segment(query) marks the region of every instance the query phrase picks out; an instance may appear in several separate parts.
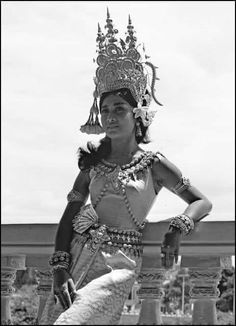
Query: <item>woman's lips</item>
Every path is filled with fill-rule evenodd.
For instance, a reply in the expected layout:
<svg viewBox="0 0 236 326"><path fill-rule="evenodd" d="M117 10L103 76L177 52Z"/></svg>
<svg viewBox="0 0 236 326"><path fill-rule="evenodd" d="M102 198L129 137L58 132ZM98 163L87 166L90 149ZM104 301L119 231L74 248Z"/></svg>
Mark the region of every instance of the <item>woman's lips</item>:
<svg viewBox="0 0 236 326"><path fill-rule="evenodd" d="M113 129L118 127L118 125L111 125L107 126L107 129Z"/></svg>

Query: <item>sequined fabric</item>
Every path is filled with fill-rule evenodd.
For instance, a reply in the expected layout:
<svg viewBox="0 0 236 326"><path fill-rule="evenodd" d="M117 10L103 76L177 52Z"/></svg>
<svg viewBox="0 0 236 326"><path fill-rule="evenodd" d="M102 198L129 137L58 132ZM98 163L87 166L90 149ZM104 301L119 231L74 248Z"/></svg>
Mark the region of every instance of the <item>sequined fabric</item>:
<svg viewBox="0 0 236 326"><path fill-rule="evenodd" d="M79 220L74 220L74 230L85 231L81 234L74 232L70 252L72 256L71 274L75 283L78 283L77 297L71 307L64 312L59 303L55 305L52 293L47 300L40 322L41 325L69 325L73 324L80 325L113 325L118 324L125 302L140 271L142 258L141 241L138 234L141 233L141 226L153 204L156 197L152 177L151 167L154 160L158 159L158 155L150 152L145 152L130 163L119 167L103 162L90 171L91 182L89 188L92 205L98 217L98 224L106 226L112 240L102 243L95 255L90 249L89 244L90 239L87 235L87 225L83 224L88 212ZM125 255L113 265L109 265L104 257L103 253L108 254L116 260L117 254L121 251ZM132 269L129 265L130 259L136 263L136 267ZM90 210L91 215L89 220L96 224L93 215Z"/></svg>
<svg viewBox="0 0 236 326"><path fill-rule="evenodd" d="M71 307L64 312L59 303L55 305L52 293L50 294L47 301L39 325L70 325L74 324L79 325L115 325L119 322L125 301L127 299L132 287L141 267L141 257L134 255L122 248L118 248L108 245L100 249L86 275L77 292L77 297ZM75 283L80 278L91 259L92 254L90 250L86 250L87 237L75 233L71 246L72 262L70 271ZM136 263L136 267L132 269L123 261L119 262L111 269L104 258L103 252L114 256L120 249L125 255Z"/></svg>
<svg viewBox="0 0 236 326"><path fill-rule="evenodd" d="M123 308L123 306L132 288L135 279L133 271L126 269L117 269L92 281L85 287L78 291L78 295L73 304L69 309L60 315L54 325L72 325L70 324L79 325L114 325L118 324Z"/></svg>

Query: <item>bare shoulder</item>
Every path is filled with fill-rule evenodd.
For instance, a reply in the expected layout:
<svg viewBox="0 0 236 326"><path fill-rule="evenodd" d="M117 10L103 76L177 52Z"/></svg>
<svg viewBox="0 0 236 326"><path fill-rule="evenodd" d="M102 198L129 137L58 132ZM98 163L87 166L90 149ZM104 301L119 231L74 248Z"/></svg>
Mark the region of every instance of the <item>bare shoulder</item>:
<svg viewBox="0 0 236 326"><path fill-rule="evenodd" d="M188 203L191 203L195 201L200 199L204 199L207 205L211 206L211 204L205 196L195 187L191 184L188 178L183 177L182 173L178 167L174 163L167 159L164 155L160 153L156 153L154 161L152 167L152 173L153 177L154 185L156 192L162 187L166 188L181 198Z"/></svg>
<svg viewBox="0 0 236 326"><path fill-rule="evenodd" d="M180 170L175 164L165 157L162 153L158 152L156 153L155 154L155 158L152 167L152 172L154 180L160 185L167 187L172 187L177 184L182 176L182 174Z"/></svg>
<svg viewBox="0 0 236 326"><path fill-rule="evenodd" d="M74 181L73 189L81 193L82 194L87 195L89 190L89 185L90 181L89 170L81 170L76 178L75 183Z"/></svg>

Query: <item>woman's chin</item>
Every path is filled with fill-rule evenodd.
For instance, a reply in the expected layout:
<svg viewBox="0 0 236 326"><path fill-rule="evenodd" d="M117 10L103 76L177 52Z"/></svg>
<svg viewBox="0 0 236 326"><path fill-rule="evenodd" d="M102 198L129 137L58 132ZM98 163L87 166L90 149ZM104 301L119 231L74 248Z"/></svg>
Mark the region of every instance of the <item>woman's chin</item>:
<svg viewBox="0 0 236 326"><path fill-rule="evenodd" d="M106 135L111 138L115 138L120 137L122 136L119 131L118 128L114 128L110 129L106 131Z"/></svg>

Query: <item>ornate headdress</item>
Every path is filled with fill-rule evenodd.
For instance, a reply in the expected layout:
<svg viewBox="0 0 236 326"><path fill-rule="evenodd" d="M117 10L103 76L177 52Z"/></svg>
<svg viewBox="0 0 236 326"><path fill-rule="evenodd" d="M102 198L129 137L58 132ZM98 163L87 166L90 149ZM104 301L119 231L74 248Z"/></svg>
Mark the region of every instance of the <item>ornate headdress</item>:
<svg viewBox="0 0 236 326"><path fill-rule="evenodd" d="M80 131L90 134L98 134L104 132L100 124L98 116L99 112L97 101L103 93L117 90L123 88L128 88L138 104L137 108L134 108L135 118L140 117L146 127L151 124L155 111L150 111L149 107L152 97L157 104L161 105L155 97L154 89L155 81L160 79L156 77L156 68L152 63L145 61L148 57L145 53L144 45L142 48L143 55L138 50L139 45L136 46L137 39L134 35L135 32L129 15L126 37L125 41L122 39L117 40L116 35L119 31L114 28L108 9L107 10L106 26L107 32L104 36L98 23L98 31L96 40L98 48L98 55L96 61L98 65L96 71L96 75L94 79L95 84L94 101L90 111L89 118L85 125L81 126ZM148 79L149 75L145 66L151 67L152 77L151 86Z"/></svg>

